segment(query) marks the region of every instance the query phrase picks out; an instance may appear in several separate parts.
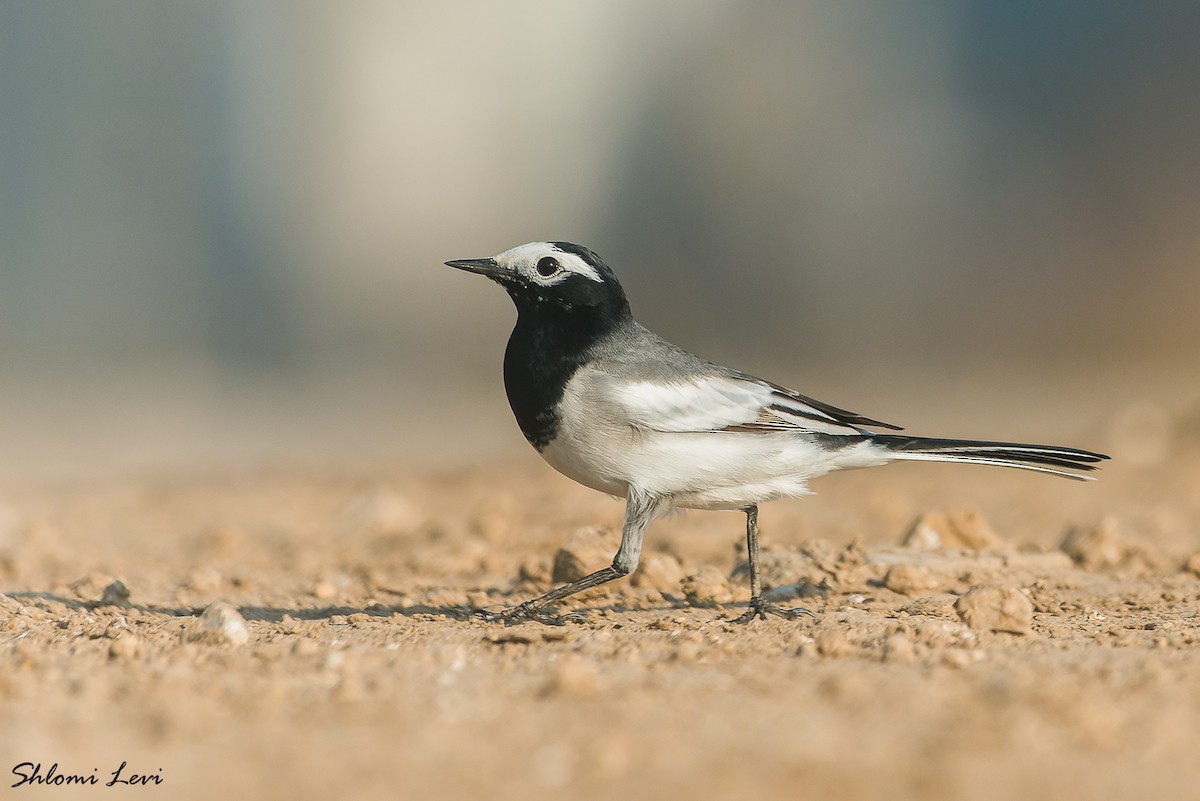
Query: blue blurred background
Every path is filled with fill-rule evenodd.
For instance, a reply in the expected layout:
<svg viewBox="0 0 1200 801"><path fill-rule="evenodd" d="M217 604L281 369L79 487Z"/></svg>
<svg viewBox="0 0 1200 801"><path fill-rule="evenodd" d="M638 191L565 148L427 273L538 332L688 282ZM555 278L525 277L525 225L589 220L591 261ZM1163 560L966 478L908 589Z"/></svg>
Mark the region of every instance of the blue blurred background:
<svg viewBox="0 0 1200 801"><path fill-rule="evenodd" d="M689 349L922 433L1076 441L1113 427L1164 426L1200 401L1195 355L1200 329L1200 5L1191 3L1047 2L776 3L678 2L197 2L4 0L0 13L0 465L9 474L286 460L470 463L524 447L504 405L499 363L513 312L495 286L440 267L445 259L489 255L532 239L568 239L592 246L618 270L641 321Z"/></svg>

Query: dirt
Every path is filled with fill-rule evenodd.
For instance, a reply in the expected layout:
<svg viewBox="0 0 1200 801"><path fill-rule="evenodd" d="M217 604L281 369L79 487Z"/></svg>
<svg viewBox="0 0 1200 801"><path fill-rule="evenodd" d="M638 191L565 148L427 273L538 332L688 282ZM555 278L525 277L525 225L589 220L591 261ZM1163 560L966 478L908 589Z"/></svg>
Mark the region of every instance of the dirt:
<svg viewBox="0 0 1200 801"><path fill-rule="evenodd" d="M5 788L30 774L97 780L97 786L27 783L7 793L93 799L111 778L148 784L137 793L160 798L514 798L817 797L829 799L1196 798L1200 788L1200 437L1180 429L1179 447L1152 463L1115 461L1090 485L981 467L901 466L828 477L816 497L762 507L765 583L775 604L805 607L816 615L734 624L748 596L742 555L742 518L732 513L689 513L653 524L639 575L565 604L580 620L562 626L489 624L464 614L471 607L501 608L548 589L553 577L604 566L615 546L621 504L559 478L529 454L469 471L349 470L303 467L9 483L0 497L0 751Z"/></svg>

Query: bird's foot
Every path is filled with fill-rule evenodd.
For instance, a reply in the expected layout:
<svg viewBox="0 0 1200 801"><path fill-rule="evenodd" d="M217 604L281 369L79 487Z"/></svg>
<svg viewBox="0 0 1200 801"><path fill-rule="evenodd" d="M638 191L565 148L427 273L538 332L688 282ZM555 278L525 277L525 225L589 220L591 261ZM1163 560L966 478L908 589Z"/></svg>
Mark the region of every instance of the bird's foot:
<svg viewBox="0 0 1200 801"><path fill-rule="evenodd" d="M807 615L816 620L817 616L808 609L802 608L786 609L763 601L761 597L751 599L745 613L731 622L742 624L746 624L758 619L766 620L770 614L790 620L796 619L802 615Z"/></svg>
<svg viewBox="0 0 1200 801"><path fill-rule="evenodd" d="M476 619L492 623L501 623L506 626L514 625L528 621L541 623L545 625L560 626L565 625L570 622L580 622L584 620L584 616L578 613L571 613L564 615L556 615L545 611L531 602L525 602L509 609L497 612L486 610L474 610L472 616Z"/></svg>

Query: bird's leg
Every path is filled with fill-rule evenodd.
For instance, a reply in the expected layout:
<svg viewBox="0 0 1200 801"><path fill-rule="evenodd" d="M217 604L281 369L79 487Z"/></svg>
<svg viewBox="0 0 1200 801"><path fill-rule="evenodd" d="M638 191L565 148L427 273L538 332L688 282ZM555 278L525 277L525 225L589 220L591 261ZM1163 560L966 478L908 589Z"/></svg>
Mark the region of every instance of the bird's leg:
<svg viewBox="0 0 1200 801"><path fill-rule="evenodd" d="M630 487L627 494L627 504L620 546L611 565L502 612L496 613L480 610L474 614L485 620L510 624L529 620L559 626L573 617L569 616L561 617L544 611L547 606L575 594L629 574L638 566L645 528L663 502L662 498L648 495Z"/></svg>
<svg viewBox="0 0 1200 801"><path fill-rule="evenodd" d="M747 623L757 618L766 619L769 614L795 620L801 613L816 617L811 611L802 608L786 609L763 602L759 569L759 550L757 517L758 509L756 504L744 508L746 516L746 535L751 596L746 612L732 622Z"/></svg>

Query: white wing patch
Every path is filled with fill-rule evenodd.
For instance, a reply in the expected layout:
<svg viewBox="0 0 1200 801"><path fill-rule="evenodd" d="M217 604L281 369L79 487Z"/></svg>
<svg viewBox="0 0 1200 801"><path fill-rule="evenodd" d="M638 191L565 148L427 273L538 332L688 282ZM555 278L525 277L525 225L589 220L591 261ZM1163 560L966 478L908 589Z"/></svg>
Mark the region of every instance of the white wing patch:
<svg viewBox="0 0 1200 801"><path fill-rule="evenodd" d="M719 375L697 377L693 380L672 382L626 381L599 371L586 376L582 391L615 418L613 422L622 423L639 430L662 432L713 432L758 433L800 431L840 434L861 434L864 430L846 423L783 392L777 387L758 381Z"/></svg>

